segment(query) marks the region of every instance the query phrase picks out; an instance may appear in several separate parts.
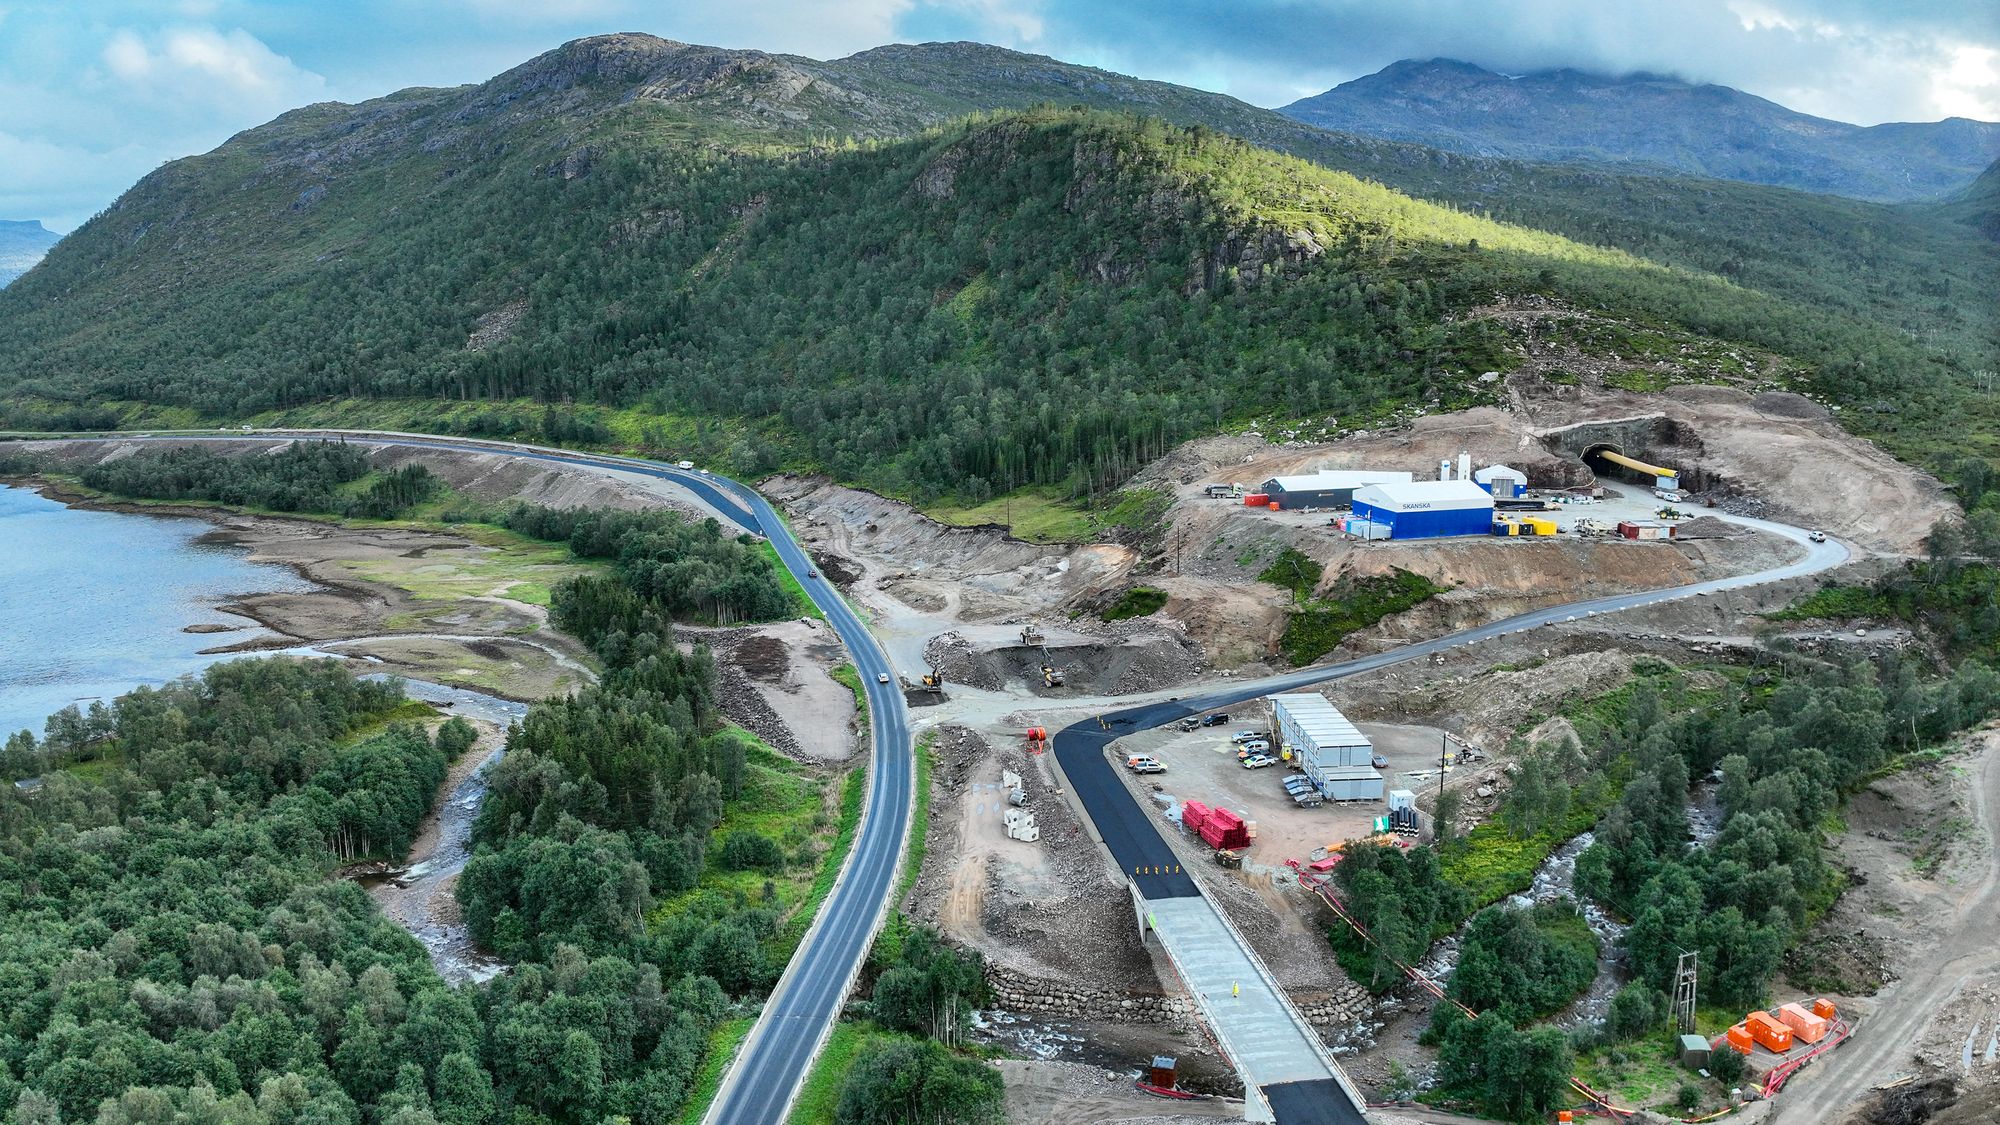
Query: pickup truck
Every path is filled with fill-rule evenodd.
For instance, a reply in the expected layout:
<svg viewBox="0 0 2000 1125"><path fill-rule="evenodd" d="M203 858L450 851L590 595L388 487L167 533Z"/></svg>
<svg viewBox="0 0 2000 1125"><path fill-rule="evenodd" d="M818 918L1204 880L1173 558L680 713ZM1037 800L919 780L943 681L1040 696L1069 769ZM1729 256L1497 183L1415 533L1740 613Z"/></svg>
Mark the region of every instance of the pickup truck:
<svg viewBox="0 0 2000 1125"><path fill-rule="evenodd" d="M1242 760L1242 766L1246 769L1259 769L1268 767L1277 763L1278 759L1264 754L1254 754Z"/></svg>

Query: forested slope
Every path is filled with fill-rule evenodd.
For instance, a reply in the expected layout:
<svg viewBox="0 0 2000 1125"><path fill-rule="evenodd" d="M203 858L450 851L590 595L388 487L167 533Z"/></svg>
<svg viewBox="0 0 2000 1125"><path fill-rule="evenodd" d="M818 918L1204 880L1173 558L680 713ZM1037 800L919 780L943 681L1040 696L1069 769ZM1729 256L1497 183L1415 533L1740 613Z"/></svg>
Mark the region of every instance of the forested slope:
<svg viewBox="0 0 2000 1125"><path fill-rule="evenodd" d="M358 106L311 106L151 175L0 299L0 424L59 425L92 399L167 404L213 420L349 399L504 400L639 407L664 418L720 420L727 461L746 471L805 465L906 495L980 497L1034 483L1085 493L1116 482L1176 441L1253 414L1364 419L1413 405L1453 408L1478 401L1471 377L1509 362L1497 337L1463 312L1499 293L1541 292L1671 329L1757 344L1801 359L1837 397L1893 404L1871 426L1920 429L1945 416L1984 333L1976 262L1916 216L1905 230L1860 234L1887 210L1838 200L1787 213L1782 192L1698 202L1616 195L1586 174L1492 164L1327 134L1226 99L967 45L882 49L830 64L617 36L576 42L475 88L408 92ZM1130 116L1045 107L924 127L961 110L1066 94L1219 125L1387 180L1427 181L1439 196L1503 194L1518 217L1643 247L1698 274L1432 205L1213 133ZM1828 279L1839 253L1867 258L1893 295Z"/></svg>

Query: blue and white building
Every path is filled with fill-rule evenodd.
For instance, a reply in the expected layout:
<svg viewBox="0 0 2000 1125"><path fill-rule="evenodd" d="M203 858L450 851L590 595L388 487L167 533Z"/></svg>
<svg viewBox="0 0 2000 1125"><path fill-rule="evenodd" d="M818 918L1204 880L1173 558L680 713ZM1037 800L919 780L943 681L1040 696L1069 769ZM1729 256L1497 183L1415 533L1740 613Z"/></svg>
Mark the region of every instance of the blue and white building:
<svg viewBox="0 0 2000 1125"><path fill-rule="evenodd" d="M1526 474L1507 465L1495 464L1473 472L1473 480L1497 499L1517 499L1526 492Z"/></svg>
<svg viewBox="0 0 2000 1125"><path fill-rule="evenodd" d="M1495 507L1493 495L1477 482L1468 480L1446 480L1368 485L1355 491L1350 522L1366 522L1374 538L1406 539L1491 534ZM1386 528L1386 536L1377 533Z"/></svg>

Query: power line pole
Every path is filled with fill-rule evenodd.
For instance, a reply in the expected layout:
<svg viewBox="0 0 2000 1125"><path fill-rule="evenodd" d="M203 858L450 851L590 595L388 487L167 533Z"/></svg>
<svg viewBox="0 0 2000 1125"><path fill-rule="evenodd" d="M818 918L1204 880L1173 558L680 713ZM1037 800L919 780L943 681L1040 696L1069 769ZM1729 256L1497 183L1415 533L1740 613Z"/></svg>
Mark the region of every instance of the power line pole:
<svg viewBox="0 0 2000 1125"><path fill-rule="evenodd" d="M1698 968L1698 954L1693 951L1681 950L1678 961L1673 1008L1677 1026L1683 1034L1694 1032L1695 1014Z"/></svg>

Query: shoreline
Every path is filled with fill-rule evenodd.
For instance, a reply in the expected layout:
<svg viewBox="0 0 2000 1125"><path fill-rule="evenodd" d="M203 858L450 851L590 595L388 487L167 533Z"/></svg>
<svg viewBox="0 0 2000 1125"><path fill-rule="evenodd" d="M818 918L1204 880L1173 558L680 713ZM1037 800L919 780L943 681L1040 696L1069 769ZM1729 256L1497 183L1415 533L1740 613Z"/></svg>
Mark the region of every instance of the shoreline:
<svg viewBox="0 0 2000 1125"><path fill-rule="evenodd" d="M478 560L496 550L468 537L428 528L355 527L338 520L307 515L253 513L217 505L172 503L146 504L85 493L37 473L0 479L72 509L203 521L210 527L192 540L196 546L231 548L253 563L281 566L312 588L304 591L265 588L232 593L212 610L246 623L233 628L205 622L182 623L181 631L215 635L224 642L196 653L218 659L313 646L353 644L355 649L318 657L343 660L356 671L387 672L473 690L517 703L532 703L575 687L595 674L592 654L549 622L546 610L486 591L425 598L392 581L356 574L358 565L394 572L400 567L419 581L429 556ZM254 627L264 635L225 641L225 635Z"/></svg>

